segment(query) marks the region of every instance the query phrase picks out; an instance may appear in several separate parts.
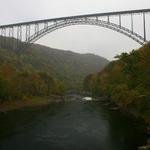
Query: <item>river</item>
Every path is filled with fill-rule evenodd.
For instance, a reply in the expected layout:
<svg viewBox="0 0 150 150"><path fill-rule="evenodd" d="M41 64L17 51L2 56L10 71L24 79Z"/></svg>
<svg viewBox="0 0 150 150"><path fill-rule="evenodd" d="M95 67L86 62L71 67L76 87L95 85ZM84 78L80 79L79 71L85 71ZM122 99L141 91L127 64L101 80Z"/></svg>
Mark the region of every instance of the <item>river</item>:
<svg viewBox="0 0 150 150"><path fill-rule="evenodd" d="M17 110L6 113L0 113L0 150L136 150L138 146L145 144L146 140L145 135L140 132L137 128L137 122L133 121L125 115L118 111L110 110L109 107L104 105L104 103L95 101L82 101L80 96L74 96L70 97L70 101L63 102L59 103L54 103L48 106L20 109L22 110Z"/></svg>

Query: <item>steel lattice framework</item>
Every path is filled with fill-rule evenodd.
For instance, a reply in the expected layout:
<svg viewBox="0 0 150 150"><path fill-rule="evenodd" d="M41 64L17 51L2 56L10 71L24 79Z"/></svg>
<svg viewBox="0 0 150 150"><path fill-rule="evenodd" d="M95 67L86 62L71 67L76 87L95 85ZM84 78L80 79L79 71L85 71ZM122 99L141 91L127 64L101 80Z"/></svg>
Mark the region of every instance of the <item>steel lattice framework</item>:
<svg viewBox="0 0 150 150"><path fill-rule="evenodd" d="M141 45L143 45L148 41L146 37L146 15L149 15L150 11L150 9L144 9L140 10L132 10L128 11L112 12L105 13L93 14L74 16L49 19L27 22L5 25L0 26L0 37L4 40L0 40L0 46L4 45L5 43L5 37L8 37L12 39L12 42L14 41L13 38L17 39L18 42L15 42L15 44L12 43L15 50L16 49L24 49L26 48L39 39L45 35L54 31L68 26L77 25L94 25L110 29L125 35L126 36L132 39L137 42ZM137 16L136 15L140 17L142 16L142 29L143 35L137 34L134 30L134 16ZM128 16L128 22L127 20L128 25L130 22L130 29L126 27L124 27L122 23L123 19L122 19L124 15ZM114 15L117 19L116 23L111 22L111 17L113 17Z"/></svg>

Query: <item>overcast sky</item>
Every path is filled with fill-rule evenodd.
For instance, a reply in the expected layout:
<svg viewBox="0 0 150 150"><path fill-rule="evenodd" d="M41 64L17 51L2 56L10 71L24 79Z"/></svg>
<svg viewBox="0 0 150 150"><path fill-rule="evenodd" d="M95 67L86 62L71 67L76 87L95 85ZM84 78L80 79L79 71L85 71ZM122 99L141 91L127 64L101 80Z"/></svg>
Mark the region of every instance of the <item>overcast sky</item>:
<svg viewBox="0 0 150 150"><path fill-rule="evenodd" d="M41 19L45 19L59 17L85 14L106 12L127 10L138 9L145 9L150 8L150 0L91 0L0 0L0 25L34 20ZM49 34L38 41L37 43L44 44L56 48L67 50L71 50L75 52L86 53L94 53L112 60L115 55L124 51L130 51L141 46L137 43L125 36L115 32L108 29L105 29L101 27L91 26L73 26L71 27L67 27L56 31Z"/></svg>

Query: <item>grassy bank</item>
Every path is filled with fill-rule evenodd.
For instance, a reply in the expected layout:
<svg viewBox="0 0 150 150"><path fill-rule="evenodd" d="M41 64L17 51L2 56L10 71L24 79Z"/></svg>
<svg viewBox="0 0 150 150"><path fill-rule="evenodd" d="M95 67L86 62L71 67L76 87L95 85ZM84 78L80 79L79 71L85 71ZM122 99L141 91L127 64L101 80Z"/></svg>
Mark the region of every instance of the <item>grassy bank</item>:
<svg viewBox="0 0 150 150"><path fill-rule="evenodd" d="M0 103L0 112L7 112L13 110L20 109L28 107L32 107L41 106L47 105L53 102L58 102L63 100L63 98L61 97L52 96L50 97L34 97L23 100L22 100L6 101L2 103Z"/></svg>

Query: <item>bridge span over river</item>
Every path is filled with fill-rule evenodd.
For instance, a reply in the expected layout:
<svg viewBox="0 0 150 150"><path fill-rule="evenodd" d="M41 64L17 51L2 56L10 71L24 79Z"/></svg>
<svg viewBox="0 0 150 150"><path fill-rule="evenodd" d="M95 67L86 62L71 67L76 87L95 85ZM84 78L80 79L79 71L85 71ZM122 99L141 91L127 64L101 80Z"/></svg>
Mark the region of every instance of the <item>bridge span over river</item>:
<svg viewBox="0 0 150 150"><path fill-rule="evenodd" d="M14 49L25 49L44 36L54 31L68 26L77 25L93 25L113 30L122 34L132 39L141 45L143 45L149 41L147 38L148 32L149 34L148 29L150 32L150 27L146 24L149 20L148 18L150 13L150 9L143 9L139 10L134 10L124 11L112 12L102 13L90 14L74 16L70 16L57 18L38 20L34 21L17 23L13 24L3 25L0 26L0 47L6 44L5 43L6 38L4 37L8 37L11 39L12 43ZM140 29L138 34L135 30L134 30L136 28ZM139 24L135 22L135 18L138 19ZM13 45L14 38L17 39L17 43L16 41ZM115 17L115 22L111 19ZM124 19L124 16L126 16L126 19ZM140 26L138 25L141 24Z"/></svg>

